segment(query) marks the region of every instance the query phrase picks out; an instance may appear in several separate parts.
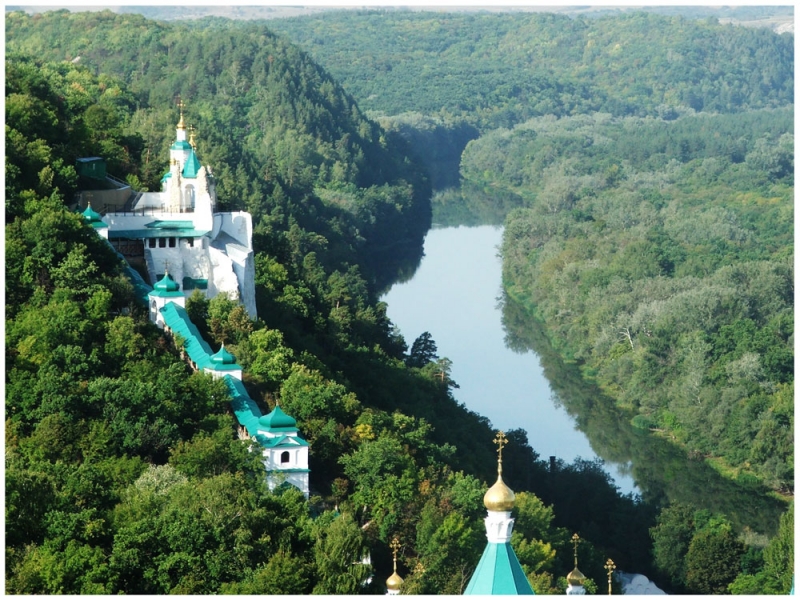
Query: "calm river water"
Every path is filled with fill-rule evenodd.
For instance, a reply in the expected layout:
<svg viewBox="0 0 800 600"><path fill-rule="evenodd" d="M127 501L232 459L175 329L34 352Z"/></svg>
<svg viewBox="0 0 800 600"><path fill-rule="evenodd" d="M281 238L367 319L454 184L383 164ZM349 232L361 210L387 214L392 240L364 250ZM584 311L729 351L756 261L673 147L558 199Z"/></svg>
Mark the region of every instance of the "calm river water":
<svg viewBox="0 0 800 600"><path fill-rule="evenodd" d="M472 410L488 418L494 427L503 430L521 428L527 431L529 443L543 460L552 455L571 463L575 458L594 459L596 455L586 437L562 407L553 401L550 385L544 376L537 355L533 353L518 354L506 347L498 299L501 295L501 260L499 254L503 228L492 226L434 228L426 235L423 261L411 280L393 286L383 299L388 303L388 316L399 328L409 346L423 332L428 331L437 345L439 356L453 360L451 376L460 387L453 392L456 399ZM633 479L623 471L626 467L607 463L605 467L622 493L637 492Z"/></svg>

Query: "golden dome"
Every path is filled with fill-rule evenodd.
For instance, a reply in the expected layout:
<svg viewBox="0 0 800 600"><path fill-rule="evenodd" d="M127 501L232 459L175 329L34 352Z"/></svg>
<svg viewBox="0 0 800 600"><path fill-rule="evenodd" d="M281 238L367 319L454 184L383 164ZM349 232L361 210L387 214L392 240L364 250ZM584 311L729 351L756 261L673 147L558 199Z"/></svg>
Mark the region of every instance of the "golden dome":
<svg viewBox="0 0 800 600"><path fill-rule="evenodd" d="M509 511L513 508L515 500L515 494L503 481L500 473L498 473L498 478L494 485L484 494L484 504L488 511Z"/></svg>
<svg viewBox="0 0 800 600"><path fill-rule="evenodd" d="M404 580L395 572L386 580L386 586L388 590L399 591L400 588Z"/></svg>
<svg viewBox="0 0 800 600"><path fill-rule="evenodd" d="M186 129L184 121L184 119L182 111L181 111L180 115L180 119L177 125L177 129L184 130Z"/></svg>
<svg viewBox="0 0 800 600"><path fill-rule="evenodd" d="M586 578L582 573L576 566L567 576L567 582L571 585L577 585L582 586L586 579Z"/></svg>

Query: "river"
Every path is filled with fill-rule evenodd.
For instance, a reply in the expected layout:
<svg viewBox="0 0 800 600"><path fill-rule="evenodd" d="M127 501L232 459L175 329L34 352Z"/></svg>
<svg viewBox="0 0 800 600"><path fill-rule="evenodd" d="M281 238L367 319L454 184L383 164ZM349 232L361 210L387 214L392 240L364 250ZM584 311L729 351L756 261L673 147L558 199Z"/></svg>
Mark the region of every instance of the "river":
<svg viewBox="0 0 800 600"><path fill-rule="evenodd" d="M506 346L499 299L502 295L500 247L503 231L501 227L486 225L475 227L447 227L430 229L424 241L424 258L411 279L393 286L383 298L388 304L388 316L399 328L409 346L423 332L429 332L437 345L438 355L453 360L451 376L459 386L453 393L455 398L469 409L487 417L497 429L519 428L526 430L530 444L543 460L552 455L571 463L575 458L593 459L597 456L585 434L576 427L575 421L558 402L544 373L538 356L532 352L516 353ZM606 464L606 469L622 493L638 492L627 465Z"/></svg>

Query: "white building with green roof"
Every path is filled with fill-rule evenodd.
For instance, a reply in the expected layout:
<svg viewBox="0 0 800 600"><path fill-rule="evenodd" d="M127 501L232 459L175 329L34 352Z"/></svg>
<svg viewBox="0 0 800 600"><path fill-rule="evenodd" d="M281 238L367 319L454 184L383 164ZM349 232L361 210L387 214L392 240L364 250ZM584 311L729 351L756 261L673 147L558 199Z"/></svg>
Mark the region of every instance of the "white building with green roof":
<svg viewBox="0 0 800 600"><path fill-rule="evenodd" d="M84 186L106 187L102 189L85 190L80 193L79 206L85 219L130 262L146 268L150 284L154 285L168 270L186 298L197 288L209 298L226 292L232 299L241 301L251 318L256 318L254 254L252 244L252 218L248 212L217 212L216 207L216 188L214 178L209 168L201 165L195 149L194 133L188 142L182 109L176 129L176 138L169 151L169 167L161 181L162 189L157 192L135 192L126 184L105 175L104 169L100 169L104 178L89 176L83 178Z"/></svg>
<svg viewBox="0 0 800 600"><path fill-rule="evenodd" d="M278 405L269 414L263 415L256 404L249 396L241 381L226 375L223 379L228 387L232 399L231 406L239 424L238 432L239 438L244 440L251 439L259 444L262 454L262 461L266 469L268 487L272 490L281 485L288 484L293 485L302 491L307 499L309 495L309 474L308 462L309 444L300 436L295 419L283 412Z"/></svg>

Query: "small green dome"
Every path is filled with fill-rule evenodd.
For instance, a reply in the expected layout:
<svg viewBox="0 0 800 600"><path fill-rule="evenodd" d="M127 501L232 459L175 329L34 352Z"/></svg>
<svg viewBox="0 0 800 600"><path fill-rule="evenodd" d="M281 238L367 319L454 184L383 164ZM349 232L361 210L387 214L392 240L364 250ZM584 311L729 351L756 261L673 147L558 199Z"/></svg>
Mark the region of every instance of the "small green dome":
<svg viewBox="0 0 800 600"><path fill-rule="evenodd" d="M229 352L225 349L223 344L219 351L211 356L211 360L216 363L223 364L231 364L235 363L235 357Z"/></svg>
<svg viewBox="0 0 800 600"><path fill-rule="evenodd" d="M154 285L154 289L158 291L174 292L180 290L179 286L171 277L169 273L165 273L164 277Z"/></svg>
<svg viewBox="0 0 800 600"><path fill-rule="evenodd" d="M93 210L89 202L86 209L82 213L85 220L89 223L95 223L100 222L102 218L100 214Z"/></svg>
<svg viewBox="0 0 800 600"><path fill-rule="evenodd" d="M280 428L296 428L296 420L282 411L282 409L277 405L274 410L267 415L262 416L259 420L259 424L269 429Z"/></svg>

